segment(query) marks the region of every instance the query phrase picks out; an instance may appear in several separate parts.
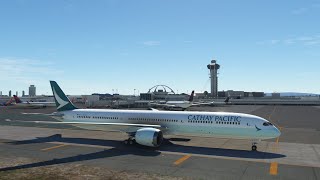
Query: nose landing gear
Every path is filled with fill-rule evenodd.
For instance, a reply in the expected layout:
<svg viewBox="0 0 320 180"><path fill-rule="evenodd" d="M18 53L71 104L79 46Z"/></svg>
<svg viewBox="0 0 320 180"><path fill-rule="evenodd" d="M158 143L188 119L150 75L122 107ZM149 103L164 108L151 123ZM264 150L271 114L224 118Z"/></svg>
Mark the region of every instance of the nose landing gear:
<svg viewBox="0 0 320 180"><path fill-rule="evenodd" d="M252 144L252 151L257 151L257 147L256 144L258 143L254 142Z"/></svg>

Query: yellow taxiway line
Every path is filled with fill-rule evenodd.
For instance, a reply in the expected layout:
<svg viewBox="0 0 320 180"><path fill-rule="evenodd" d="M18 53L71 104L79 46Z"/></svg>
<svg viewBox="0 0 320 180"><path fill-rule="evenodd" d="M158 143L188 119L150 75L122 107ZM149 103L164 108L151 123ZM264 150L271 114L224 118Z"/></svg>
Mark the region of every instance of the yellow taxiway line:
<svg viewBox="0 0 320 180"><path fill-rule="evenodd" d="M280 136L278 138L277 136L276 143L278 146ZM281 132L282 128L283 127L279 127L279 131Z"/></svg>
<svg viewBox="0 0 320 180"><path fill-rule="evenodd" d="M62 147L67 146L67 144L63 144L59 145L47 148L41 149L41 151L47 151L55 149Z"/></svg>
<svg viewBox="0 0 320 180"><path fill-rule="evenodd" d="M271 162L269 172L270 175L277 175L278 173L278 163L276 162ZM274 113L276 109L276 106L274 106L274 108L272 112L269 116L269 118L268 118L270 122L271 122L277 126L281 132L281 128L283 127L281 127L275 123L271 121L273 120L271 118ZM273 147L273 152L277 152L279 145L279 138L278 136Z"/></svg>
<svg viewBox="0 0 320 180"><path fill-rule="evenodd" d="M270 166L270 170L269 171L270 175L277 175L278 173L278 163L276 162L272 162Z"/></svg>
<svg viewBox="0 0 320 180"><path fill-rule="evenodd" d="M176 161L175 160L174 165L178 165L182 163L191 157L191 155L186 155L184 156Z"/></svg>
<svg viewBox="0 0 320 180"><path fill-rule="evenodd" d="M271 117L274 113L276 109L276 106L274 106L273 110L269 116L269 118L267 119L271 120Z"/></svg>
<svg viewBox="0 0 320 180"><path fill-rule="evenodd" d="M270 115L269 114L268 120L274 124L278 129L281 129L281 127L273 121L272 120L271 118L274 113L276 109L276 106L274 106L273 110Z"/></svg>

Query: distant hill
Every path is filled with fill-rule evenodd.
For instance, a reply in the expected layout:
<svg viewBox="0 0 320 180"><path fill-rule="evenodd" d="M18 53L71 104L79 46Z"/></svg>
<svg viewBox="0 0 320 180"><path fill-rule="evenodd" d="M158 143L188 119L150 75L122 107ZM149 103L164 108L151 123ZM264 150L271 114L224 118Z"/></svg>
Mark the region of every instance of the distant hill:
<svg viewBox="0 0 320 180"><path fill-rule="evenodd" d="M292 92L280 92L280 96L284 97L287 96L294 96L298 97L305 96L319 96L320 94L306 93ZM265 92L266 96L270 96L273 94L271 93L266 93Z"/></svg>

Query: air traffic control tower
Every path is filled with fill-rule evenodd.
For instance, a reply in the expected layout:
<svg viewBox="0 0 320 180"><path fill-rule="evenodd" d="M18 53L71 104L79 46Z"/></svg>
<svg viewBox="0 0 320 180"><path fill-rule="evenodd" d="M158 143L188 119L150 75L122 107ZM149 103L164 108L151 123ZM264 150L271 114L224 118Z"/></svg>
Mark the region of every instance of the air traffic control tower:
<svg viewBox="0 0 320 180"><path fill-rule="evenodd" d="M218 95L218 78L217 73L218 75L218 70L220 69L220 65L216 63L216 60L212 60L210 64L207 65L207 67L210 71L211 85L211 96L213 97L217 97Z"/></svg>

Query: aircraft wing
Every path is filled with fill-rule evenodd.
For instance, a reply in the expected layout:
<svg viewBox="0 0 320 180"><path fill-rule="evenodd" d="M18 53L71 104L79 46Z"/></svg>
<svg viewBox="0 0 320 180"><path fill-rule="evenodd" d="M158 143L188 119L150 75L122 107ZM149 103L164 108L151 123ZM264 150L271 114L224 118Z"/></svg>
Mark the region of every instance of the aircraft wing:
<svg viewBox="0 0 320 180"><path fill-rule="evenodd" d="M199 106L204 104L198 103L194 103L190 106Z"/></svg>
<svg viewBox="0 0 320 180"><path fill-rule="evenodd" d="M198 106L202 105L215 106L223 105L227 105L230 103L222 102L216 102L212 101L212 102L199 103L195 103L191 105L194 106Z"/></svg>
<svg viewBox="0 0 320 180"><path fill-rule="evenodd" d="M164 104L152 103L154 104L150 104L154 106L165 107L176 107L176 105Z"/></svg>
<svg viewBox="0 0 320 180"><path fill-rule="evenodd" d="M203 102L199 103L193 103L192 106L196 106L205 105L212 105L214 103L212 102L208 102L204 103Z"/></svg>

